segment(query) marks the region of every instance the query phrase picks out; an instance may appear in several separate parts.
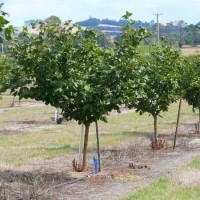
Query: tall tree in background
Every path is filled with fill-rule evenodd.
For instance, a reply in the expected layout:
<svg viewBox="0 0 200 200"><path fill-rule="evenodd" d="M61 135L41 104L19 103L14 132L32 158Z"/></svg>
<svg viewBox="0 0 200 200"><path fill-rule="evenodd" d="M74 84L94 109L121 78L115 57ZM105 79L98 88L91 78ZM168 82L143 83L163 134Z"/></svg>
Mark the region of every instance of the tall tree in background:
<svg viewBox="0 0 200 200"><path fill-rule="evenodd" d="M44 22L48 24L55 23L61 24L61 19L58 17L53 15L49 17L44 20Z"/></svg>
<svg viewBox="0 0 200 200"><path fill-rule="evenodd" d="M175 22L176 27L177 25L178 31L178 43L180 48L183 46L184 42L184 34L186 30L187 24L187 23L182 20L179 20Z"/></svg>

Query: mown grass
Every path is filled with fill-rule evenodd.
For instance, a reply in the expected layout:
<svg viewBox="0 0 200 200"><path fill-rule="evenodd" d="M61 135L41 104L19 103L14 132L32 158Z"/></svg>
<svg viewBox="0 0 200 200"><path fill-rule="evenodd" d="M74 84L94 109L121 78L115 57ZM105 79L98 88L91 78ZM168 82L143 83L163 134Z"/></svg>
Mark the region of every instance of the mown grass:
<svg viewBox="0 0 200 200"><path fill-rule="evenodd" d="M188 166L189 168L200 169L200 157L197 157L193 159L193 160L189 162L187 166Z"/></svg>
<svg viewBox="0 0 200 200"><path fill-rule="evenodd" d="M122 199L123 200L199 200L200 198L200 189L196 187L193 187L185 186L177 182L174 182L170 180L167 178L162 178L156 181L148 187L140 190L129 196Z"/></svg>
<svg viewBox="0 0 200 200"><path fill-rule="evenodd" d="M78 153L78 149L81 126L74 122L65 122L65 124L57 125L49 119L54 116L54 108L50 106L39 106L37 107L20 107L10 109L6 107L0 114L0 130L2 125L8 123L13 123L13 125L23 122L30 123L34 122L42 124L43 120L46 125L38 130L34 129L27 131L22 129L19 134L9 135L0 135L0 149L1 150L0 163L11 164L13 165L22 163L34 157L52 158L52 157L63 154ZM153 118L147 114L140 116L138 113L132 112L110 116L108 116L108 123L99 122L100 140L101 149L102 148L128 141L140 136L148 136L153 134ZM178 104L176 103L171 105L169 111L161 114L164 118L159 118L158 123L158 130L169 129L175 128L175 126ZM188 121L197 119L197 114L193 113L191 108L184 101L181 117L181 123L184 123ZM89 149L96 147L96 141L95 124L92 124L90 128L89 141ZM9 102L10 97L4 96L3 103L5 107ZM2 102L0 99L0 108Z"/></svg>
<svg viewBox="0 0 200 200"><path fill-rule="evenodd" d="M0 100L0 108L7 108L11 107L11 105L13 102L13 96L9 95L8 91L7 93L3 94L1 99ZM17 106L21 103L28 102L26 103L30 102L28 103L34 103L35 101L31 99L23 99L19 101L19 97L15 97L14 103L15 101L15 106Z"/></svg>

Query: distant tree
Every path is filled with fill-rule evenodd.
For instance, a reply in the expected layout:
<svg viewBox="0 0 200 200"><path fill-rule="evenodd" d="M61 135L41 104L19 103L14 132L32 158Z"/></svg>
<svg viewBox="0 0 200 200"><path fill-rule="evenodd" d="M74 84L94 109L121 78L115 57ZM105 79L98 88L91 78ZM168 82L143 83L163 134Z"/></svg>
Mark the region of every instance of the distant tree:
<svg viewBox="0 0 200 200"><path fill-rule="evenodd" d="M187 23L182 20L180 20L177 22L177 26L179 29L179 40L178 42L180 49L184 43L183 40L184 42L184 35L187 25Z"/></svg>
<svg viewBox="0 0 200 200"><path fill-rule="evenodd" d="M186 44L190 45L195 46L199 44L200 44L200 29L198 23L194 25L194 24L187 25L184 29L184 33L182 39L183 37L183 43Z"/></svg>
<svg viewBox="0 0 200 200"><path fill-rule="evenodd" d="M166 34L166 38L169 44L172 45L174 43L172 35L173 31L173 26L174 28L173 22L170 22L166 24L165 27Z"/></svg>
<svg viewBox="0 0 200 200"><path fill-rule="evenodd" d="M81 26L91 27L98 26L101 22L101 20L96 18L90 17L89 19L79 22L76 23Z"/></svg>
<svg viewBox="0 0 200 200"><path fill-rule="evenodd" d="M107 34L101 31L97 30L95 32L97 33L98 37L97 42L100 47L109 47L114 46L114 42L110 35Z"/></svg>
<svg viewBox="0 0 200 200"><path fill-rule="evenodd" d="M44 22L48 23L46 24L56 23L61 24L61 19L59 17L55 16L54 17L53 15L49 17L44 20Z"/></svg>

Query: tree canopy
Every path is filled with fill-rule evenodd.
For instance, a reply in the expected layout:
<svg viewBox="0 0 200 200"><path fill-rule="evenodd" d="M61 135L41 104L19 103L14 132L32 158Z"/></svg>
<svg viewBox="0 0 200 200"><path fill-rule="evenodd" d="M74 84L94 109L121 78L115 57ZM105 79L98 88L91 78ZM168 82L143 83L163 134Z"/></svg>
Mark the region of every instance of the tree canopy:
<svg viewBox="0 0 200 200"><path fill-rule="evenodd" d="M70 22L66 22L64 26L61 26L57 23L48 23L40 22L39 31L39 35L29 35L26 28L24 30L22 39L17 39L12 42L11 50L12 56L16 59L17 67L13 70L12 75L4 84L3 90L10 89L12 94L17 95L21 98L30 98L40 100L57 108L61 108L63 116L68 119L74 119L81 123L85 124L86 128L84 150L83 168L85 168L87 144L89 129L90 124L101 119L106 121L105 115L110 111L115 110L120 111L120 105L127 99L126 94L126 90L131 86L135 68L138 65L136 48L143 39L150 35L144 28L134 29L132 25L135 21L131 20L124 28L124 33L120 41L116 42L114 47L100 47L98 44L98 36L96 32L92 30L84 30ZM126 13L124 18L128 19L130 13Z"/></svg>
<svg viewBox="0 0 200 200"><path fill-rule="evenodd" d="M200 111L200 55L196 55L192 56L185 58L185 67L182 74L182 82L184 93L184 97L191 106L193 106L193 109L199 109Z"/></svg>
<svg viewBox="0 0 200 200"><path fill-rule="evenodd" d="M150 54L145 56L141 58L138 70L138 78L129 91L130 100L128 107L135 107L137 112L141 114L147 112L154 117L154 129L155 139L157 136L157 116L160 116L161 111L167 111L170 104L178 99L178 95L177 90L179 89L178 85L179 75L180 77L179 70L179 66L181 62L180 59L180 52L171 48L164 40L161 46L153 46Z"/></svg>
<svg viewBox="0 0 200 200"><path fill-rule="evenodd" d="M5 4L1 3L0 6L0 43L3 43L3 41L8 40L10 40L13 32L14 32L14 30L13 26L9 25L8 27L9 21L4 17L9 13L7 13L2 10L2 6Z"/></svg>

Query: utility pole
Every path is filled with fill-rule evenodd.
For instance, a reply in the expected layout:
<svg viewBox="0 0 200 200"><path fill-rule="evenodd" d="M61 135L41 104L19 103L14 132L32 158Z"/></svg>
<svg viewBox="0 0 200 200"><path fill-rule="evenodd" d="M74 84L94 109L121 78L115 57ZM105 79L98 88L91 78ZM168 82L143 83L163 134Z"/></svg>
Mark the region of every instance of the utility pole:
<svg viewBox="0 0 200 200"><path fill-rule="evenodd" d="M157 20L157 41L158 47L160 42L160 37L159 24L159 16L163 14L155 13L157 14L152 14L156 16Z"/></svg>

